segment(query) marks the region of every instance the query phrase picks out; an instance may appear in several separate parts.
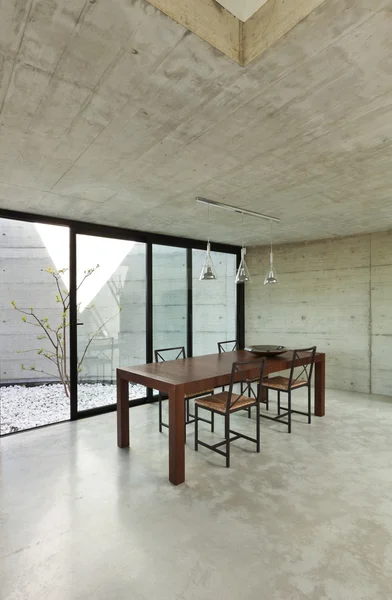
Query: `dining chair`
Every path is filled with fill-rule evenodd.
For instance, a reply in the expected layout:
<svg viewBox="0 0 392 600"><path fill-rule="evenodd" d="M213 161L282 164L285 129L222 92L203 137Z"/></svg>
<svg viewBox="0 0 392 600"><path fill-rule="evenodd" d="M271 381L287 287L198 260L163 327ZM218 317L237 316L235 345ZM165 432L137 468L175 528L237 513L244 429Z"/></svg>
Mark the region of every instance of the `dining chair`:
<svg viewBox="0 0 392 600"><path fill-rule="evenodd" d="M239 350L239 344L237 340L229 340L227 341L217 342L218 347L218 351L219 353L230 352L234 351Z"/></svg>
<svg viewBox="0 0 392 600"><path fill-rule="evenodd" d="M263 418L287 424L288 428L288 433L291 433L291 416L293 413L307 416L309 425L311 422L311 382L315 358L316 346L300 349L294 349L293 354L289 377L278 376L266 378L263 382L263 386L269 390L277 390L277 416L274 417L264 414L259 415ZM308 405L307 412L295 410L291 408L291 397L293 390L305 387L308 387ZM311 361L304 365L300 365L301 371L295 375L295 362L303 357L303 353L311 353ZM286 393L288 397L288 407L281 407L280 397L281 392ZM281 415L281 410L286 411ZM285 417L287 417L287 421L284 421Z"/></svg>
<svg viewBox="0 0 392 600"><path fill-rule="evenodd" d="M220 354L226 352L231 352L237 350L239 350L239 342L236 340L230 340L228 341L218 342L218 350ZM267 410L269 409L268 400L268 396L266 396L266 400L265 401ZM248 411L248 417L251 418L251 408L249 408ZM222 386L222 391L225 391L225 386ZM242 387L241 389L241 394L242 392Z"/></svg>
<svg viewBox="0 0 392 600"><path fill-rule="evenodd" d="M237 340L227 340L229 341L225 341L219 342L217 343L218 347L218 350L219 354L227 352L232 352L238 350L239 350L239 344ZM225 391L225 386L222 386L222 392Z"/></svg>
<svg viewBox="0 0 392 600"><path fill-rule="evenodd" d="M225 457L226 461L226 468L230 467L230 443L241 438L245 439L256 444L256 451L260 453L260 402L265 362L265 358L241 362L233 362L230 383L228 391L195 400L195 451L199 451L197 446L201 445ZM212 415L217 414L224 416L225 428L225 436L224 440L214 444L209 444L199 439L199 421L202 420L199 415L200 408L209 411ZM253 438L230 428L230 420L232 413L256 406L256 437ZM233 388L239 381L242 385L244 391L240 394L234 393ZM257 380L256 392L252 385ZM225 450L219 449L224 446Z"/></svg>
<svg viewBox="0 0 392 600"><path fill-rule="evenodd" d="M185 350L184 346L170 348L156 349L154 353L156 363L163 362L170 360L180 360L186 358ZM186 412L185 417L185 431L186 429L186 425L193 423L195 420L194 416L190 412L190 401L203 395L214 394L214 388L209 388L195 394L186 394L185 397ZM158 393L159 409L159 431L162 432L162 427L168 428L168 423L163 422L162 413L162 406L163 398L161 392ZM203 420L211 425L211 431L214 432L214 420L212 415L211 421L204 419Z"/></svg>

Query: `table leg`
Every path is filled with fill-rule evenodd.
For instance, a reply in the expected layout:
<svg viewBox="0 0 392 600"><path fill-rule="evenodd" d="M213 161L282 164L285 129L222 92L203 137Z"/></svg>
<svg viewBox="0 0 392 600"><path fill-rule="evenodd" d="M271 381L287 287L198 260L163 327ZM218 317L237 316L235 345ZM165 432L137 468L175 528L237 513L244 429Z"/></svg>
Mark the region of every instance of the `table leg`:
<svg viewBox="0 0 392 600"><path fill-rule="evenodd" d="M169 481L175 485L179 485L185 481L185 427L184 429L185 415L184 385L178 385L169 389L169 477Z"/></svg>
<svg viewBox="0 0 392 600"><path fill-rule="evenodd" d="M321 417L325 415L325 357L323 356L321 360L315 363L315 415Z"/></svg>
<svg viewBox="0 0 392 600"><path fill-rule="evenodd" d="M122 448L129 446L129 385L127 380L121 378L117 371L116 379L117 385L117 445Z"/></svg>

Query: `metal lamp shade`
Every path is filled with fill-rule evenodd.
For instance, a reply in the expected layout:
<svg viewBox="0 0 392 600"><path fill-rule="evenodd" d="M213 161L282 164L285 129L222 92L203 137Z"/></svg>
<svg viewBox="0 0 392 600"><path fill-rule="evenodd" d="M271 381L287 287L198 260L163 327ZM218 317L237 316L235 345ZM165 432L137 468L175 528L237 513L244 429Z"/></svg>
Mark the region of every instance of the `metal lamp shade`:
<svg viewBox="0 0 392 600"><path fill-rule="evenodd" d="M264 285L271 284L278 284L279 282L276 271L273 266L273 255L271 251L270 256L270 265L269 269L266 274L264 282Z"/></svg>
<svg viewBox="0 0 392 600"><path fill-rule="evenodd" d="M207 251L203 266L200 274L199 281L217 280L217 276L215 268L212 259L210 251L210 244L208 241L207 246Z"/></svg>
<svg viewBox="0 0 392 600"><path fill-rule="evenodd" d="M241 261L238 269L236 274L235 283L237 284L244 283L248 283L252 281L250 275L247 265L245 260L246 248L242 248L241 251Z"/></svg>
<svg viewBox="0 0 392 600"><path fill-rule="evenodd" d="M277 284L279 283L278 279L274 270L272 270L267 272L264 282L264 284Z"/></svg>

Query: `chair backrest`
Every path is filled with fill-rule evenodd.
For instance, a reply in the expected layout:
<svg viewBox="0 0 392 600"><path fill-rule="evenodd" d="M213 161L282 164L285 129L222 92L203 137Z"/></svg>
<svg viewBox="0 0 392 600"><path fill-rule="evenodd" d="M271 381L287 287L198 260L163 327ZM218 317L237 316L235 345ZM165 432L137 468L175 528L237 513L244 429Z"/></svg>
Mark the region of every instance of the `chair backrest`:
<svg viewBox="0 0 392 600"><path fill-rule="evenodd" d="M155 358L155 362L165 362L169 360L186 359L185 348L186 347L182 346L180 347L174 347L170 348L158 349L154 351Z"/></svg>
<svg viewBox="0 0 392 600"><path fill-rule="evenodd" d="M230 352L234 351L239 349L239 344L237 340L230 340L228 341L218 342L218 349L219 353Z"/></svg>
<svg viewBox="0 0 392 600"><path fill-rule="evenodd" d="M292 365L291 365L289 381L289 388L299 380L307 381L308 385L310 384L313 370L316 350L316 346L300 349L294 349L293 352ZM311 353L311 358L310 362L304 365L300 365L301 370L296 376L294 372L296 361L304 358L304 353Z"/></svg>
<svg viewBox="0 0 392 600"><path fill-rule="evenodd" d="M258 404L261 400L263 378L266 359L262 358L263 359L255 359L248 361L238 362L234 362L232 366L231 377L227 398L226 407L226 412L229 412L231 407L232 407L243 397L251 398L253 397ZM242 382L241 393L239 397L233 392L234 385ZM253 386L257 386L255 391Z"/></svg>

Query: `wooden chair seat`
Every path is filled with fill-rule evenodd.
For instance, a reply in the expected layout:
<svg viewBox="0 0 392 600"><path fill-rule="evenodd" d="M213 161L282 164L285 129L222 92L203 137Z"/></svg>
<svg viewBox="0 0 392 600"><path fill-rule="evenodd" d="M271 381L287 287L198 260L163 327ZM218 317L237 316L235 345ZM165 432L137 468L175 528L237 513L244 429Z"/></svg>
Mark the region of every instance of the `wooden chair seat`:
<svg viewBox="0 0 392 600"><path fill-rule="evenodd" d="M230 444L240 438L256 444L256 451L260 453L260 402L265 363L265 359L240 362L233 362L229 386L229 390L216 394L195 399L195 452L200 445L213 451L225 457L226 461L226 467L230 466ZM209 410L212 420L215 413L224 417L224 439L212 444L202 441L199 437L199 423L201 419L199 415L200 409ZM256 437L252 437L243 433L230 428L231 414L248 408L256 406ZM250 377L254 378L256 372L258 374L257 385L252 387ZM233 393L233 387L240 383L241 394Z"/></svg>
<svg viewBox="0 0 392 600"><path fill-rule="evenodd" d="M263 381L263 385L264 387L276 390L288 391L290 384L290 379L282 376L278 376L270 378L265 378ZM298 380L291 383L291 388L297 388L308 384L307 380Z"/></svg>
<svg viewBox="0 0 392 600"><path fill-rule="evenodd" d="M208 388L210 389L203 390L199 392L195 393L185 394L184 398L187 399L191 399L198 398L199 396L210 395L208 394L212 395L213 394L214 388Z"/></svg>
<svg viewBox="0 0 392 600"><path fill-rule="evenodd" d="M221 414L225 414L229 392L221 392L221 393L198 399L194 402L200 407L212 410ZM231 399L232 405L228 411L233 412L256 405L256 399L232 393Z"/></svg>

